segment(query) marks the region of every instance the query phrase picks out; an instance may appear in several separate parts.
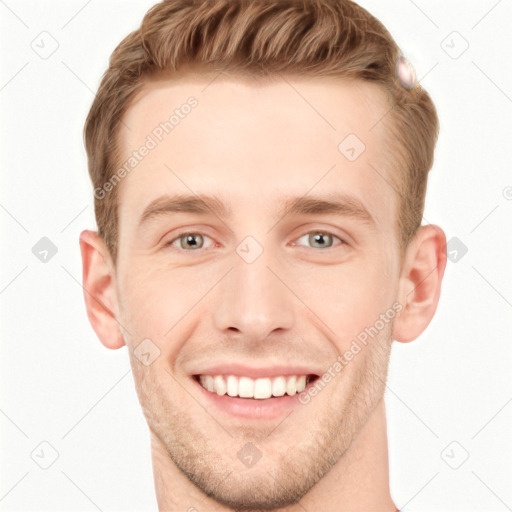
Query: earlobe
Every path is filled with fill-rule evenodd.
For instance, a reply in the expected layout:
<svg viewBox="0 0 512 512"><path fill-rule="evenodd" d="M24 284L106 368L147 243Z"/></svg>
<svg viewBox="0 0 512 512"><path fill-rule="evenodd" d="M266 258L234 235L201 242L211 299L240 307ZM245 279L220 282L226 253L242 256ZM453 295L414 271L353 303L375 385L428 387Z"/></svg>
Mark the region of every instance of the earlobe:
<svg viewBox="0 0 512 512"><path fill-rule="evenodd" d="M82 272L84 296L87 314L92 327L103 345L111 349L118 349L125 344L121 331L116 318L117 304L113 267L108 250L102 238L94 231L84 230L80 235L79 241L82 259Z"/></svg>
<svg viewBox="0 0 512 512"><path fill-rule="evenodd" d="M401 342L409 342L414 340L427 328L435 313L439 300L442 280L444 273L447 259L446 250L446 238L442 229L435 225L421 226L407 249L400 279L399 292L399 299L404 308L395 320L393 335L394 339Z"/></svg>

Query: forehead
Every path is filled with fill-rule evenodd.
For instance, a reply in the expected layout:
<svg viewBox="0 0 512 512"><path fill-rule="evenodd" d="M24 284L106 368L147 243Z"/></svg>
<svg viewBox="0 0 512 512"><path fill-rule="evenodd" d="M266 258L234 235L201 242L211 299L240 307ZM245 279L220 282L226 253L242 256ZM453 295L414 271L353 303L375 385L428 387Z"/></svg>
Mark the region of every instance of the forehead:
<svg viewBox="0 0 512 512"><path fill-rule="evenodd" d="M329 78L312 78L285 76L263 81L254 81L238 76L189 74L175 80L163 75L146 83L124 116L119 138L122 158L128 171L119 186L120 219L122 223L135 223L147 204L162 194L190 193L215 195L224 199L232 210L275 211L275 205L282 197L302 196L310 191L318 195L335 192L348 193L360 199L382 227L394 222L395 194L386 177L385 160L386 141L382 125L379 121L389 109L382 91L372 83Z"/></svg>

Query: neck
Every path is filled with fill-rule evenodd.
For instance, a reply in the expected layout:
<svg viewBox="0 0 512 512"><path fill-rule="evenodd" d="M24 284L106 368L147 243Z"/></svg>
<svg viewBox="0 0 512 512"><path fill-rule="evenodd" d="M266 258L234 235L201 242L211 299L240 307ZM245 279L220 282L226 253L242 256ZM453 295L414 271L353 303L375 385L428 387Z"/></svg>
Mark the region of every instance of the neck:
<svg viewBox="0 0 512 512"><path fill-rule="evenodd" d="M381 399L358 434L347 451L331 470L301 499L299 504L277 510L273 512L301 512L305 509L344 512L395 512L397 509L390 496L389 481L387 432L384 399ZM161 441L151 431L151 450L156 496L160 512L184 510L194 512L205 510L216 512L231 512L232 508L227 508L203 493L176 467Z"/></svg>

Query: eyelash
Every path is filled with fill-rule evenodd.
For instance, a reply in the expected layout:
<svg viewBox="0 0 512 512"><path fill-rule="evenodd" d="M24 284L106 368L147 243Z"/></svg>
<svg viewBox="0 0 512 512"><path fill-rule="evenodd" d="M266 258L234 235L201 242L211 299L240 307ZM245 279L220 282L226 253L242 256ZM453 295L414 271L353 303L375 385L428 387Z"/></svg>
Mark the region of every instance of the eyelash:
<svg viewBox="0 0 512 512"><path fill-rule="evenodd" d="M317 234L326 235L334 238L340 240L338 246L334 245L326 248L316 248L312 247L312 249L317 249L326 252L330 249L334 249L339 246L346 245L348 244L345 241L336 235L328 231L312 230L300 236L295 240L299 240L305 236L312 234ZM207 235L200 232L183 232L168 242L164 243L164 248L168 247L172 247L174 243L184 237L191 235L199 235L212 239ZM202 249L190 249L190 250L178 248L173 248L180 252L198 252ZM294 243L293 245L298 245Z"/></svg>

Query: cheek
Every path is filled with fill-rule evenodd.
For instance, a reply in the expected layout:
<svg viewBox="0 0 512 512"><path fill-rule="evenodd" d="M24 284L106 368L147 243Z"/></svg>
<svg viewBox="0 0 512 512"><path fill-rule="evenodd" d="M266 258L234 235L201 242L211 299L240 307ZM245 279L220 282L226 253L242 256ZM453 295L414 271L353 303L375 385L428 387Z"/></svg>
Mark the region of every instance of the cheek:
<svg viewBox="0 0 512 512"><path fill-rule="evenodd" d="M346 266L342 265L335 267L320 267L309 274L301 295L305 298L304 303L330 328L325 331L327 336L332 339L337 339L336 344L343 348L360 333L372 325L391 308L395 295L396 284L393 270L381 257L371 262L372 258L365 259Z"/></svg>
<svg viewBox="0 0 512 512"><path fill-rule="evenodd" d="M173 294L168 292L172 287L169 279L157 278L153 273L140 271L143 266L133 265L133 268L138 268L139 272L132 272L125 274L119 287L120 297L120 315L123 323L129 331L134 343L143 338L158 339L171 327L168 323L168 318L176 302L173 298Z"/></svg>
<svg viewBox="0 0 512 512"><path fill-rule="evenodd" d="M194 309L212 286L218 280L213 272L203 272L198 269L171 268L159 267L150 269L146 272L125 274L120 292L122 308L121 314L122 322L128 329L134 343L141 339L149 338L158 343L161 348L170 346L169 341L172 337L176 338L194 317ZM144 268L142 261L139 265L135 264L133 268Z"/></svg>

